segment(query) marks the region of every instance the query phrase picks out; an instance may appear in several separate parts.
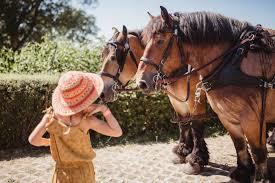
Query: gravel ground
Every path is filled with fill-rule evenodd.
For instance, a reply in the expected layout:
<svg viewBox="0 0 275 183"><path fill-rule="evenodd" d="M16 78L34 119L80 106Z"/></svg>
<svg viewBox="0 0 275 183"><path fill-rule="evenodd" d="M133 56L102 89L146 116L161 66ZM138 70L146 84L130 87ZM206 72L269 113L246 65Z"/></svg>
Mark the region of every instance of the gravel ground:
<svg viewBox="0 0 275 183"><path fill-rule="evenodd" d="M171 160L175 157L171 151L176 142L144 144L144 145L139 144L121 145L96 149L97 156L94 161L97 182L102 183L190 183L188 182L196 183L203 182L207 183L226 182L230 182L230 178L228 176L229 172L236 164L236 154L231 139L227 136L221 136L213 138L208 138L206 139L210 153L210 162L209 166L205 167L203 172L198 175L187 175L182 172L182 164L173 164ZM0 161L0 183L47 183L51 182L51 179L54 163L49 154L41 153L43 154L22 157L5 160ZM269 156L270 157L269 162L272 168L272 172L275 173L275 153L270 153Z"/></svg>

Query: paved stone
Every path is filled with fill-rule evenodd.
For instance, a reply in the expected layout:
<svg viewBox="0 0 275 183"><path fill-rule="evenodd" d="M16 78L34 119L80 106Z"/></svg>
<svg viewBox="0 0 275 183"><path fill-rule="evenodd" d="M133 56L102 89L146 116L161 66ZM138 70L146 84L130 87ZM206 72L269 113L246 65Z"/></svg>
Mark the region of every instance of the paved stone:
<svg viewBox="0 0 275 183"><path fill-rule="evenodd" d="M227 136L219 136L221 137L209 138L206 139L210 153L210 163L200 175L187 175L182 172L182 165L180 164L174 165L171 160L175 157L171 151L172 148L175 144L175 142L163 143L155 143L142 145L138 144L122 145L97 149L96 150L97 156L94 161L97 182L102 183L192 183L205 183L228 182L231 180L228 176L230 169L236 165L236 154L231 139ZM54 163L49 154L41 154L43 155L32 157L25 157L8 160L0 161L0 183L47 183L51 182L51 179ZM274 158L275 153L269 155Z"/></svg>

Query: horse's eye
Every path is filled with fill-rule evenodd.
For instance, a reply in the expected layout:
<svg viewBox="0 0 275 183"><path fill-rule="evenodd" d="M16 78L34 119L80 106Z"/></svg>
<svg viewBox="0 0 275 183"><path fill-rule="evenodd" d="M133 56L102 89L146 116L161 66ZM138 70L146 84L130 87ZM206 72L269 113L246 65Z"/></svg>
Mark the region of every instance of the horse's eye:
<svg viewBox="0 0 275 183"><path fill-rule="evenodd" d="M115 61L116 59L116 57L114 55L110 57L111 61Z"/></svg>
<svg viewBox="0 0 275 183"><path fill-rule="evenodd" d="M156 43L158 45L162 45L164 42L164 40L157 40Z"/></svg>

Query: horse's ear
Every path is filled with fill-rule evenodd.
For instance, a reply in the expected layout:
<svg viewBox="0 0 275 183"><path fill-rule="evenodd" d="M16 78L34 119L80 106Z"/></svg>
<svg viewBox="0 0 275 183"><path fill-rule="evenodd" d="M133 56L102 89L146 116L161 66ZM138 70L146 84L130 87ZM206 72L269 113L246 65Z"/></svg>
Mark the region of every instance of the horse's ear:
<svg viewBox="0 0 275 183"><path fill-rule="evenodd" d="M123 27L122 32L124 36L127 36L127 29L125 25L123 25Z"/></svg>
<svg viewBox="0 0 275 183"><path fill-rule="evenodd" d="M162 6L160 6L161 12L161 16L163 21L171 28L173 27L173 19L169 13L168 12L166 8Z"/></svg>
<svg viewBox="0 0 275 183"><path fill-rule="evenodd" d="M147 13L152 20L154 17L150 12L147 12Z"/></svg>
<svg viewBox="0 0 275 183"><path fill-rule="evenodd" d="M115 32L112 34L116 34L119 33L118 29L116 27L112 27L112 30Z"/></svg>
<svg viewBox="0 0 275 183"><path fill-rule="evenodd" d="M117 28L113 27L112 26L113 34L112 38L115 39L116 39L117 35L118 37L119 32Z"/></svg>

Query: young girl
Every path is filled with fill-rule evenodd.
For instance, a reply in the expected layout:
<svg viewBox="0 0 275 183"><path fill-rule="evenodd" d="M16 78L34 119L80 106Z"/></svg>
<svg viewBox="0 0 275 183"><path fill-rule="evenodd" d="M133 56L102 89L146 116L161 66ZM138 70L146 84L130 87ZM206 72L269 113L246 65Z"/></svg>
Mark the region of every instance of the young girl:
<svg viewBox="0 0 275 183"><path fill-rule="evenodd" d="M95 183L95 178L92 160L95 156L95 153L92 148L90 140L89 129L91 129L108 136L118 137L122 135L122 131L117 121L114 117L109 109L104 105L92 103L100 96L104 86L102 79L98 75L90 73L85 73L77 71L71 71L64 74L60 79L52 97L52 108L47 110L47 112L41 121L30 135L29 140L30 143L35 146L50 146L52 156L56 163L54 173L52 180L53 183ZM92 115L99 112L101 111L107 122L100 120ZM49 139L43 137L43 136L47 130L50 135Z"/></svg>

